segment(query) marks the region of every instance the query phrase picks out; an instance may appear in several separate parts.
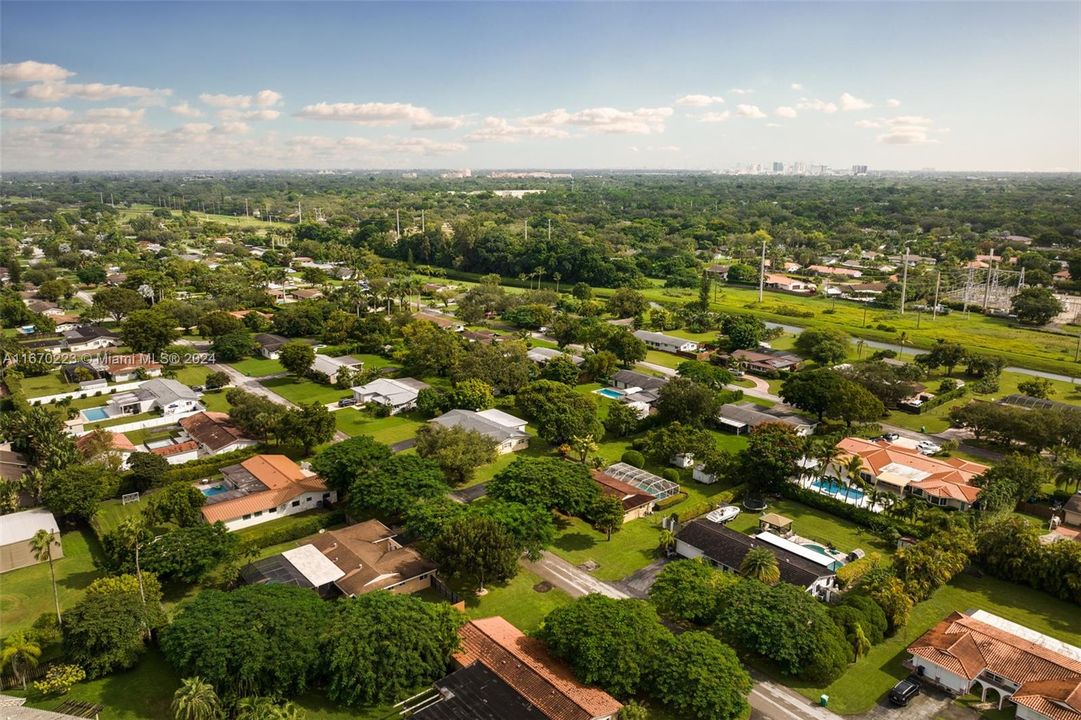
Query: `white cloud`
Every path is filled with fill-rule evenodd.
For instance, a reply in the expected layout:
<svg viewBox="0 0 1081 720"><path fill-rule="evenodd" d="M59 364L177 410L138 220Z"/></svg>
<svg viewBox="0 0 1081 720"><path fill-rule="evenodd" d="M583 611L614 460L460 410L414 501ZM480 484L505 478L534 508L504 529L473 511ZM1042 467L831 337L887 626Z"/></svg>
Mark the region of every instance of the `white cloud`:
<svg viewBox="0 0 1081 720"><path fill-rule="evenodd" d="M766 115L758 106L754 105L741 104L736 107L736 114L745 117L758 119L767 117Z"/></svg>
<svg viewBox="0 0 1081 720"><path fill-rule="evenodd" d="M244 134L250 132L250 126L243 122L224 122L214 128L214 131L218 133L230 135L237 134Z"/></svg>
<svg viewBox="0 0 1081 720"><path fill-rule="evenodd" d="M599 107L581 110L573 113L561 108L520 119L521 124L534 127L548 127L568 125L580 126L591 132L610 134L650 134L664 132L665 122L674 113L671 107L641 108L630 110L622 110L610 107Z"/></svg>
<svg viewBox="0 0 1081 720"><path fill-rule="evenodd" d="M203 116L203 111L193 107L186 101L184 101L169 108L170 111L175 114L184 117L195 118Z"/></svg>
<svg viewBox="0 0 1081 720"><path fill-rule="evenodd" d="M797 111L793 108L789 106L780 106L775 109L774 114L779 117L788 118L796 118L798 115Z"/></svg>
<svg viewBox="0 0 1081 720"><path fill-rule="evenodd" d="M923 116L897 116L883 121L887 131L877 136L877 140L880 144L901 145L934 144L939 141L930 136L935 132L946 132L946 130L936 130L932 128L934 120Z"/></svg>
<svg viewBox="0 0 1081 720"><path fill-rule="evenodd" d="M708 112L701 115L697 118L699 121L709 123L719 123L727 121L731 117L732 113L729 111L724 111L722 112Z"/></svg>
<svg viewBox="0 0 1081 720"><path fill-rule="evenodd" d="M466 135L464 139L468 142L516 142L529 139L562 139L570 136L569 132L560 128L525 124L515 125L502 118L494 117L487 117L481 127Z"/></svg>
<svg viewBox="0 0 1081 720"><path fill-rule="evenodd" d="M692 107L704 107L725 102L723 97L700 94L691 94L680 97L676 101L677 105Z"/></svg>
<svg viewBox="0 0 1081 720"><path fill-rule="evenodd" d="M729 91L733 94L738 95L746 95L751 94L755 91L753 89L739 88L733 88Z"/></svg>
<svg viewBox="0 0 1081 720"><path fill-rule="evenodd" d="M841 109L845 111L854 111L865 110L871 108L872 104L865 100L856 97L846 92L840 96Z"/></svg>
<svg viewBox="0 0 1081 720"><path fill-rule="evenodd" d="M58 135L77 136L125 136L131 132L130 128L122 124L97 122L98 123L82 122L76 122L48 128L45 132Z"/></svg>
<svg viewBox="0 0 1081 720"><path fill-rule="evenodd" d="M855 127L862 128L881 128L883 124L879 121L865 120L860 120L855 123Z"/></svg>
<svg viewBox="0 0 1081 720"><path fill-rule="evenodd" d="M267 107L276 105L280 103L283 97L280 93L269 89L265 89L258 92L254 98L254 104L261 107Z"/></svg>
<svg viewBox="0 0 1081 720"><path fill-rule="evenodd" d="M934 121L928 117L922 116L906 115L908 116L900 116L893 118L888 121L891 125L933 125Z"/></svg>
<svg viewBox="0 0 1081 720"><path fill-rule="evenodd" d="M187 123L176 128L174 132L186 135L197 135L209 133L215 128L211 123Z"/></svg>
<svg viewBox="0 0 1081 720"><path fill-rule="evenodd" d="M276 119L280 116L280 112L276 110L266 109L238 110L234 109L226 109L218 111L217 115L222 121L231 122L240 122L248 120L267 121Z"/></svg>
<svg viewBox="0 0 1081 720"><path fill-rule="evenodd" d="M451 154L463 152L467 149L467 145L456 142L438 142L429 138L419 137L394 139L385 147L390 151L409 154L426 155L426 156Z"/></svg>
<svg viewBox="0 0 1081 720"><path fill-rule="evenodd" d="M895 108L900 107L901 101L897 99L891 98L886 101L886 105L891 108Z"/></svg>
<svg viewBox="0 0 1081 720"><path fill-rule="evenodd" d="M167 97L173 92L168 89L154 89L136 86L127 86L116 84L91 83L85 84L70 84L62 82L48 82L28 86L12 92L13 96L26 99L54 102L70 97L93 101L109 100L119 98L138 98L142 99Z"/></svg>
<svg viewBox="0 0 1081 720"><path fill-rule="evenodd" d="M796 103L796 107L800 109L820 111L826 113L833 113L837 112L838 108L836 104L818 99L812 99L803 97Z"/></svg>
<svg viewBox="0 0 1081 720"><path fill-rule="evenodd" d="M145 109L134 110L129 108L119 107L110 107L106 108L98 108L87 110L86 115L87 118L105 122L116 122L137 123L141 122L145 113Z"/></svg>
<svg viewBox="0 0 1081 720"><path fill-rule="evenodd" d="M802 84L798 83L792 83L790 86L791 89L795 91L801 91L804 89Z"/></svg>
<svg viewBox="0 0 1081 720"><path fill-rule="evenodd" d="M0 65L0 81L11 82L59 82L75 74L58 65L33 61L24 61L17 63L7 63Z"/></svg>
<svg viewBox="0 0 1081 720"><path fill-rule="evenodd" d="M413 129L451 129L459 127L465 122L463 117L437 116L428 108L416 106L409 103L384 103L380 102L358 103L321 103L306 106L295 114L299 117L317 120L352 122L365 125L384 126L403 124L410 124Z"/></svg>
<svg viewBox="0 0 1081 720"><path fill-rule="evenodd" d="M202 93L199 97L200 101L213 107L226 108L244 108L249 107L252 103L252 95L233 95Z"/></svg>
<svg viewBox="0 0 1081 720"><path fill-rule="evenodd" d="M5 108L0 111L0 117L10 120L45 122L59 122L67 119L73 114L71 110L59 107L44 107L42 108Z"/></svg>

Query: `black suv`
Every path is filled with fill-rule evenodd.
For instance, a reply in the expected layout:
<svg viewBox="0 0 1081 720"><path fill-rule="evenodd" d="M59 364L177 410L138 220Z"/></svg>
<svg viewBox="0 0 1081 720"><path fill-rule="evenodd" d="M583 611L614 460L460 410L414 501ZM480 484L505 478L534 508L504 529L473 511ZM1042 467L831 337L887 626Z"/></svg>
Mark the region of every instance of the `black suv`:
<svg viewBox="0 0 1081 720"><path fill-rule="evenodd" d="M901 681L894 686L889 693L888 698L891 704L899 706L907 706L910 700L920 694L920 686L917 679L912 676Z"/></svg>

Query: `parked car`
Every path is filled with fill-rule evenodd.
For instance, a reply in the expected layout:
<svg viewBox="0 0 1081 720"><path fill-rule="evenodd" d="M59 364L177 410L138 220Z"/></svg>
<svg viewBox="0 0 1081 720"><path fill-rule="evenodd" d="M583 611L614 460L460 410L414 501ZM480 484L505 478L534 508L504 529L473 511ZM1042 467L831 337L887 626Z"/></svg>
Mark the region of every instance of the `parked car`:
<svg viewBox="0 0 1081 720"><path fill-rule="evenodd" d="M933 455L943 450L939 445L929 441L921 441L917 443L917 449L922 453L928 455Z"/></svg>
<svg viewBox="0 0 1081 720"><path fill-rule="evenodd" d="M890 691L888 697L890 703L897 706L907 706L910 700L920 694L920 686L917 679L911 676L896 684Z"/></svg>
<svg viewBox="0 0 1081 720"><path fill-rule="evenodd" d="M343 398L338 401L338 407L345 407L352 406L356 404L356 400L353 398Z"/></svg>
<svg viewBox="0 0 1081 720"><path fill-rule="evenodd" d="M882 438L890 442L894 442L900 438L899 434L895 432L890 432L883 434Z"/></svg>
<svg viewBox="0 0 1081 720"><path fill-rule="evenodd" d="M205 391L205 386L199 385L200 386L195 386L191 389L195 392L200 392L200 393Z"/></svg>

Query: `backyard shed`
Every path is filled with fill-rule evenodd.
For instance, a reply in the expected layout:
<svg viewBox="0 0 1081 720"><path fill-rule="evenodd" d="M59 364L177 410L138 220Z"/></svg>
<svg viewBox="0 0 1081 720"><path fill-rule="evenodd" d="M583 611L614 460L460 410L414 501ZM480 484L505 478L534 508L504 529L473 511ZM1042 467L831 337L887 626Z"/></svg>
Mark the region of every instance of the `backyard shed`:
<svg viewBox="0 0 1081 720"><path fill-rule="evenodd" d="M32 539L38 531L43 529L55 534L52 552L53 559L62 558L63 554L58 525L52 513L42 508L38 508L0 516L0 573L33 565L39 562L31 546Z"/></svg>

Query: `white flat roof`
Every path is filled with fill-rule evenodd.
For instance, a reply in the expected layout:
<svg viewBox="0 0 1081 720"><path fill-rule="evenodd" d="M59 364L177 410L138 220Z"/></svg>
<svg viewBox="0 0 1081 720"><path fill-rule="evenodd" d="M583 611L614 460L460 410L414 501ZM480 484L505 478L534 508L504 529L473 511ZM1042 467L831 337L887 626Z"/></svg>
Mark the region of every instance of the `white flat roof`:
<svg viewBox="0 0 1081 720"><path fill-rule="evenodd" d="M58 525L52 513L42 507L0 516L0 545L6 545L30 540L41 528L53 532L59 532Z"/></svg>
<svg viewBox="0 0 1081 720"><path fill-rule="evenodd" d="M780 537L768 532L761 532L754 537L774 546L784 549L803 558L811 561L828 568L836 563L836 559L786 539Z"/></svg>
<svg viewBox="0 0 1081 720"><path fill-rule="evenodd" d="M281 554L314 586L320 587L343 577L345 573L313 545L304 545L285 551Z"/></svg>
<svg viewBox="0 0 1081 720"><path fill-rule="evenodd" d="M969 614L974 619L997 628L1076 661L1081 662L1081 648L1045 635L1035 630L1018 624L983 610L978 610Z"/></svg>

